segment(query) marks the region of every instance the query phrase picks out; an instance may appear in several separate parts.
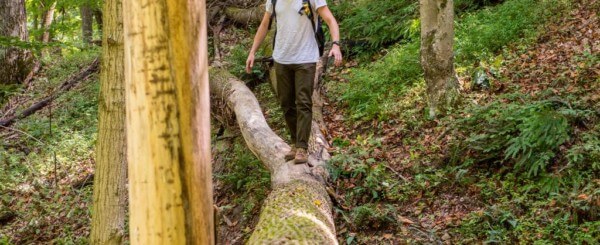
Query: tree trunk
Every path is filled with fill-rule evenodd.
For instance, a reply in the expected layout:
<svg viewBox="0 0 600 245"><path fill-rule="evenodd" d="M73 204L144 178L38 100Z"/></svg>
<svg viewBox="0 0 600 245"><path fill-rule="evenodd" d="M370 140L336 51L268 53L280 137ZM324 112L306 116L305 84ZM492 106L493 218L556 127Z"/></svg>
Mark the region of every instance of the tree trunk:
<svg viewBox="0 0 600 245"><path fill-rule="evenodd" d="M15 47L0 47L0 84L15 84L23 82L31 70L33 62L33 57L30 51ZM8 1L0 1L0 36L15 38L22 41L28 41L27 20L24 0L12 0Z"/></svg>
<svg viewBox="0 0 600 245"><path fill-rule="evenodd" d="M256 228L247 244L286 244L290 243L311 244L337 244L335 229L332 214L332 204L324 185L325 181L328 177L326 166L329 156L327 151L328 143L321 133L318 122L322 121L320 95L317 88L313 97L313 119L312 132L309 144L309 162L314 167L309 167L305 164L297 165L292 162L285 162L284 155L290 148L285 142L270 129L265 120L258 102L251 91L240 81L223 69L211 69L211 93L227 102L228 106L235 111L236 117L242 133L248 147L270 171L273 190L265 202ZM318 72L322 67L322 61L318 67Z"/></svg>
<svg viewBox="0 0 600 245"><path fill-rule="evenodd" d="M43 30L44 30L42 35L41 40L44 43L48 43L50 40L50 27L52 24L56 7L57 2L53 1L50 5L48 9L44 11L42 25Z"/></svg>
<svg viewBox="0 0 600 245"><path fill-rule="evenodd" d="M210 144L210 109L209 105L206 6L204 0L129 0L123 2L125 37L125 68L127 116L127 139L129 168L130 238L132 244L214 244L214 238Z"/></svg>
<svg viewBox="0 0 600 245"><path fill-rule="evenodd" d="M88 44L91 43L93 34L93 15L92 10L88 3L85 3L80 6L81 21L83 22L81 24L83 41Z"/></svg>
<svg viewBox="0 0 600 245"><path fill-rule="evenodd" d="M93 16L95 21L97 25L98 30L103 30L103 14L101 9L93 9Z"/></svg>
<svg viewBox="0 0 600 245"><path fill-rule="evenodd" d="M421 34L421 64L423 68L425 80L427 85L427 91L429 107L429 116L434 119L438 114L446 112L448 108L455 104L459 96L459 87L457 78L454 69L453 45L454 33L453 21L454 17L453 6L453 0L420 0Z"/></svg>
<svg viewBox="0 0 600 245"><path fill-rule="evenodd" d="M124 53L123 44L123 20L121 0L105 0L104 8L107 15L102 48L103 54L100 82L98 141L96 151L96 162L94 184L94 191L91 235L90 240L91 244L97 244L118 245L123 243L126 229L125 224L127 201L127 173L126 150L125 107Z"/></svg>

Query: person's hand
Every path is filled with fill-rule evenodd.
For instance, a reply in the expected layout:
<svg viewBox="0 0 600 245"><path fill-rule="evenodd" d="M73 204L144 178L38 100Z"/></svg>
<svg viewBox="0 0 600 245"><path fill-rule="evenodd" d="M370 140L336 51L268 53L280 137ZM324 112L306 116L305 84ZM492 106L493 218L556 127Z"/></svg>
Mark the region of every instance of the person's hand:
<svg viewBox="0 0 600 245"><path fill-rule="evenodd" d="M246 64L246 73L250 74L254 65L254 61L255 57L254 58L254 53L250 53L247 59Z"/></svg>
<svg viewBox="0 0 600 245"><path fill-rule="evenodd" d="M333 45L329 53L328 57L334 56L335 60L334 64L336 65L334 66L340 66L342 63L342 56L339 45Z"/></svg>

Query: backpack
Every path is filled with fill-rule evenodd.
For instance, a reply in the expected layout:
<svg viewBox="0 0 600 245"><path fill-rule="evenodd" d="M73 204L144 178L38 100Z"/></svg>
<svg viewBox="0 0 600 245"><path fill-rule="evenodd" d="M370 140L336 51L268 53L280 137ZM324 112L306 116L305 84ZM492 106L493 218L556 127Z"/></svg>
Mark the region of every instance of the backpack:
<svg viewBox="0 0 600 245"><path fill-rule="evenodd" d="M325 35L322 26L322 20L320 16L318 16L316 25L314 19L314 10L311 5L310 0L302 0L303 9L299 10L299 13L305 15L309 20L312 25L319 51L319 56L323 56L325 44ZM275 9L277 0L271 0L273 8L268 28L270 31L273 20L276 16L276 12ZM273 50L275 47L275 39L277 34L277 30L275 30L275 34L273 38ZM304 13L301 12L304 10Z"/></svg>

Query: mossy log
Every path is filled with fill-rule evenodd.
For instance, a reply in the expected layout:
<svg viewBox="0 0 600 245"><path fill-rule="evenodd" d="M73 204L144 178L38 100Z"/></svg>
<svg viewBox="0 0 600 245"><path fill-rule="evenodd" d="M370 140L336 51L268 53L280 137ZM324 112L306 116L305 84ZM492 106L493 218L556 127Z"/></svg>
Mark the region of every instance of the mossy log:
<svg viewBox="0 0 600 245"><path fill-rule="evenodd" d="M238 24L246 26L250 24L258 25L261 21L265 12L265 4L259 6L251 8L246 9L233 7L226 7L225 12L227 18L233 21Z"/></svg>
<svg viewBox="0 0 600 245"><path fill-rule="evenodd" d="M256 98L245 84L223 69L213 68L210 72L210 79L211 93L227 102L228 106L235 112L240 129L248 147L262 162L271 172L272 191L263 206L259 221L247 244L285 244L289 243L314 244L337 244L335 229L332 213L332 204L324 185L325 181L328 177L328 173L325 167L330 156L326 150L329 146L322 133L319 124L322 120L320 96L315 91L314 117L309 145L309 161L311 168L307 164L295 165L293 161L285 162L284 157L285 152L289 151L290 146L286 143L269 128Z"/></svg>

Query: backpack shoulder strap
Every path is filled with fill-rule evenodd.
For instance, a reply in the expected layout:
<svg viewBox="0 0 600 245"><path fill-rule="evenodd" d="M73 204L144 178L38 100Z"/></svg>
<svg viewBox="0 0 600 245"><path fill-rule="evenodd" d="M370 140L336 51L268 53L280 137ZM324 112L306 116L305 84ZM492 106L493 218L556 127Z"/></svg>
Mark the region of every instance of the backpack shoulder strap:
<svg viewBox="0 0 600 245"><path fill-rule="evenodd" d="M310 0L303 0L303 6L307 6L308 9L306 15L310 22L313 28L314 33L315 32L317 31L315 21L314 19L315 11L312 6L310 2Z"/></svg>
<svg viewBox="0 0 600 245"><path fill-rule="evenodd" d="M270 19L268 27L269 31L271 29L272 23L276 16L276 6L277 0L271 0L272 6L272 12L270 18Z"/></svg>

